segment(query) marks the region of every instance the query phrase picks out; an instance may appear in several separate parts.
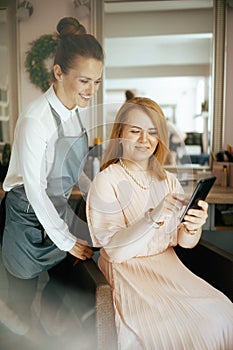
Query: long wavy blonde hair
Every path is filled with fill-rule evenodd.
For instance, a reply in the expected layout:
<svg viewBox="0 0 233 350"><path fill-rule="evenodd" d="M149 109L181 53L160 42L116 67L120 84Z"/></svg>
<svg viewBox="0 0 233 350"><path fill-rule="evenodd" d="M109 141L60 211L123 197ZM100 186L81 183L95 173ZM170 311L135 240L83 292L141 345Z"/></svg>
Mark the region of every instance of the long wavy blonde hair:
<svg viewBox="0 0 233 350"><path fill-rule="evenodd" d="M165 172L162 167L166 159L169 149L168 132L167 127L167 123L162 110L160 106L154 101L148 98L142 97L134 97L123 104L119 110L117 114L115 119L110 137L110 141L106 149L101 169L102 170L106 168L111 164L116 163L122 155L122 145L120 142L122 136L122 132L124 127L127 123L127 117L129 112L134 109L140 109L148 115L153 123L157 131L158 135L158 144L153 154L149 160L149 169L151 169L154 176L161 180L165 178L166 176Z"/></svg>

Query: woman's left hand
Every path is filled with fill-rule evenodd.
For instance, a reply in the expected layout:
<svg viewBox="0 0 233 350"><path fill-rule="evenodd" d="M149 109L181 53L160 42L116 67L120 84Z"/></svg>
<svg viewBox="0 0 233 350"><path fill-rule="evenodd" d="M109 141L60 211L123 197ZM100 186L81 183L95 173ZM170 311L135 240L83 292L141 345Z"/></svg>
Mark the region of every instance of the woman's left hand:
<svg viewBox="0 0 233 350"><path fill-rule="evenodd" d="M69 252L72 255L81 260L91 259L90 258L92 257L93 253L92 249L88 246L84 244L79 243L81 242L76 242L74 246Z"/></svg>
<svg viewBox="0 0 233 350"><path fill-rule="evenodd" d="M190 208L184 218L185 222L184 220L183 224L189 232L190 231L194 231L202 228L202 227L205 223L208 216L208 212L207 214L208 208L208 203L202 200L199 200L198 203L197 203L200 208L201 209L194 209Z"/></svg>

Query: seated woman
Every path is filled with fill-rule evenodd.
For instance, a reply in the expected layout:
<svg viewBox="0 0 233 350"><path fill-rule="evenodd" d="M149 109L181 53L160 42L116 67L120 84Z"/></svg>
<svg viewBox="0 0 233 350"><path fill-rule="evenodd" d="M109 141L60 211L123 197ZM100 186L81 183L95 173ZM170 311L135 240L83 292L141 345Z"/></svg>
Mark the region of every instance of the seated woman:
<svg viewBox="0 0 233 350"><path fill-rule="evenodd" d="M166 123L162 110L155 102L147 98L137 97L124 103L117 114L101 171L93 181L87 199L87 218L94 246L101 246L99 262L99 266L112 288L119 349L129 350L151 349L174 350L216 350L223 349L228 350L233 348L233 309L231 301L219 291L195 275L185 267L176 255L173 248L178 244L183 247L192 248L199 242L202 229L207 217L207 202L199 201L200 210L190 208L183 224L179 220L183 207L183 190L176 177L162 168L168 149L168 135Z"/></svg>

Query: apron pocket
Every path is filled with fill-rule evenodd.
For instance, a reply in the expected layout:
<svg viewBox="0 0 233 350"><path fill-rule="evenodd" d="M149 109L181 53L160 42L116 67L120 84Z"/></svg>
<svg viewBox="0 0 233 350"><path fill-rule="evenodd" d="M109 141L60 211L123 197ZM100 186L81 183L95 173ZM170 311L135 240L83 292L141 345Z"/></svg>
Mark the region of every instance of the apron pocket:
<svg viewBox="0 0 233 350"><path fill-rule="evenodd" d="M65 258L67 253L58 249L54 243L47 236L42 244L41 232L38 228L24 225L17 222L11 222L5 229L2 252L2 256L4 264L8 271L13 275L19 278L27 279L39 276L42 272L47 270L56 265Z"/></svg>
<svg viewBox="0 0 233 350"><path fill-rule="evenodd" d="M29 279L37 276L44 271L46 271L57 264L66 257L66 252L59 250L55 244L46 236L43 228L37 218L33 209L25 197L25 194L22 192L23 188L17 188L17 191L13 190L8 193L6 200L6 223L4 233L2 251L3 262L8 271L13 275L19 278Z"/></svg>

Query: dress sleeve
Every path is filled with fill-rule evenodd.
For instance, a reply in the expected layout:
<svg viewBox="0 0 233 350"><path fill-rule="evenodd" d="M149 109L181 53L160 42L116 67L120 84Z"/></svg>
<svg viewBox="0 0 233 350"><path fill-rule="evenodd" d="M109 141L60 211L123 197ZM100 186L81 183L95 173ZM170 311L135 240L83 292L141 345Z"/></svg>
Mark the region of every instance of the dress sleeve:
<svg viewBox="0 0 233 350"><path fill-rule="evenodd" d="M129 259L138 255L149 242L158 229L153 226L153 222L148 222L144 216L132 224L128 226L118 199L119 194L116 186L111 185L111 178L104 173L99 173L92 183L87 199L87 218L91 236L94 246L103 247L111 260L118 263Z"/></svg>
<svg viewBox="0 0 233 350"><path fill-rule="evenodd" d="M102 173L97 174L90 187L87 198L87 217L91 235L93 242L94 246L99 246L103 247L107 245L110 241L112 236L119 230L126 227L126 224L120 204L117 198L117 194L111 182L106 174L101 172Z"/></svg>

